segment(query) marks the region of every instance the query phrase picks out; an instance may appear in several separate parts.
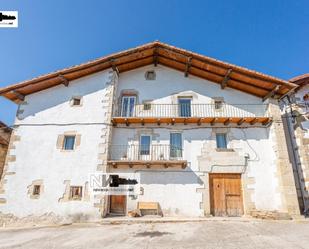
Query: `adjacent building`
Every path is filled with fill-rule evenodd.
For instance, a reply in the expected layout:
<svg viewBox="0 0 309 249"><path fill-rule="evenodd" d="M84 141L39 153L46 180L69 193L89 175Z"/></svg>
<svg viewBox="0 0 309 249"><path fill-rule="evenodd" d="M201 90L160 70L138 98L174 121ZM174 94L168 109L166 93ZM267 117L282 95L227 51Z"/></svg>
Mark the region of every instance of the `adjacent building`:
<svg viewBox="0 0 309 249"><path fill-rule="evenodd" d="M5 161L6 156L8 148L10 137L11 132L11 128L10 128L4 123L0 121L0 178L1 178Z"/></svg>
<svg viewBox="0 0 309 249"><path fill-rule="evenodd" d="M290 159L294 169L295 180L301 212L308 215L309 207L309 195L308 191L309 185L309 135L308 131L309 125L309 74L305 74L289 80L293 83L297 84L297 88L291 93L283 98L281 102L282 106L284 126L285 127Z"/></svg>
<svg viewBox="0 0 309 249"><path fill-rule="evenodd" d="M22 217L28 215L41 215L52 212L60 216L93 219L97 219L110 215L125 215L139 207L157 207L163 216L235 216L265 214L281 214L293 217L300 213L292 165L289 160L281 112L278 100L296 88L296 84L156 41L76 66L58 71L0 89L0 94L19 105L4 172L0 186L0 211ZM139 193L132 195L109 195L93 192L90 185L89 174L108 172L122 182L139 181Z"/></svg>

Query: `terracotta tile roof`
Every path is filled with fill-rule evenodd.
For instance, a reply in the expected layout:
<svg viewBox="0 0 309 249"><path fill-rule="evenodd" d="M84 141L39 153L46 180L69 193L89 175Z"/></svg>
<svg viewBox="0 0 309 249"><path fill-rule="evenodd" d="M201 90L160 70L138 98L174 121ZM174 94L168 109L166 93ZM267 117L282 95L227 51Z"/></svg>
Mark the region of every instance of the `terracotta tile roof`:
<svg viewBox="0 0 309 249"><path fill-rule="evenodd" d="M203 78L211 81L220 84L227 78L227 87L233 88L262 98L275 89L277 89L276 94L279 98L298 86L290 82L252 70L205 56L183 49L178 48L158 41L155 41L141 46L119 52L77 65L53 72L0 89L0 95L1 95L15 102L19 102L27 95L61 84L67 84L67 82L101 71L111 68L117 70L121 73L127 71L151 64L160 64L184 72L187 74Z"/></svg>

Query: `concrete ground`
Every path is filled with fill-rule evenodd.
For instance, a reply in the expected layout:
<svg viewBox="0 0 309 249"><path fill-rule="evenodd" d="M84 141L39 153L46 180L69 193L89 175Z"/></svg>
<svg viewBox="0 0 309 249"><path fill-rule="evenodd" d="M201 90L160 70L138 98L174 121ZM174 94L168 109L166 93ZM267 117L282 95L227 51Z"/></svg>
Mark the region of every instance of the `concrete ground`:
<svg viewBox="0 0 309 249"><path fill-rule="evenodd" d="M17 229L0 228L0 248L46 249L53 248L72 249L89 248L102 248L106 249L129 248L135 249L158 248L162 249L201 248L205 249L210 248L239 248L243 249L248 248L278 248L282 249L309 248L309 222L305 221L263 221L259 220L249 221L221 221L216 220L212 221L186 222L150 223L126 224L84 224L56 227Z"/></svg>

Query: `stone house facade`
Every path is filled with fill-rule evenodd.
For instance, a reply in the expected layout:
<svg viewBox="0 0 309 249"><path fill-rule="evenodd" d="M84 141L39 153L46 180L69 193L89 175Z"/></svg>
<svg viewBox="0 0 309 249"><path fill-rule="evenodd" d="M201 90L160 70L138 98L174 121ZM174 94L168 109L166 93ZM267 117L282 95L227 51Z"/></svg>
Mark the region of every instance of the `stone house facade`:
<svg viewBox="0 0 309 249"><path fill-rule="evenodd" d="M300 208L302 213L308 214L309 210L309 195L308 191L309 185L309 131L308 133L309 125L309 74L305 74L292 79L289 81L298 85L294 92L283 98L281 102L283 113L284 126L286 133L290 160L293 166Z"/></svg>
<svg viewBox="0 0 309 249"><path fill-rule="evenodd" d="M1 178L3 170L4 165L5 163L5 159L7 154L8 148L11 132L11 127L10 129L7 125L0 121L0 178Z"/></svg>
<svg viewBox="0 0 309 249"><path fill-rule="evenodd" d="M127 215L135 209L156 209L163 216L229 216L256 215L260 213L277 214L294 217L300 214L292 167L289 162L286 141L278 99L296 87L295 84L155 41L151 43L70 68L65 69L1 89L0 94L19 105L5 165L5 172L0 185L0 211L22 217L28 215L40 215L51 212L64 217L83 217L90 220L99 219L108 215ZM97 173L110 173L117 181L138 183L138 192L133 194L108 194L94 192L89 175Z"/></svg>

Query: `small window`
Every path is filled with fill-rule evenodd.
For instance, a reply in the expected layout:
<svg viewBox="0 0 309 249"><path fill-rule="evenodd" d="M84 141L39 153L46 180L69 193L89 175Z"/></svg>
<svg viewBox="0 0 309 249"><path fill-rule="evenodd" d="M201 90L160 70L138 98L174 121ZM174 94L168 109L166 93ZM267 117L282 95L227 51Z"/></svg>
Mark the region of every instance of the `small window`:
<svg viewBox="0 0 309 249"><path fill-rule="evenodd" d="M215 105L215 109L218 110L222 109L223 105L223 101L221 100L215 100L214 105Z"/></svg>
<svg viewBox="0 0 309 249"><path fill-rule="evenodd" d="M226 134L224 133L218 133L216 134L216 138L217 148L220 149L226 149L227 147L227 141Z"/></svg>
<svg viewBox="0 0 309 249"><path fill-rule="evenodd" d="M74 106L81 106L81 97L73 97L71 100L71 105Z"/></svg>
<svg viewBox="0 0 309 249"><path fill-rule="evenodd" d="M145 74L146 81L147 80L155 80L156 79L156 75L155 71L147 71Z"/></svg>
<svg viewBox="0 0 309 249"><path fill-rule="evenodd" d="M81 200L82 196L82 187L80 186L71 186L70 189L70 199L75 200Z"/></svg>
<svg viewBox="0 0 309 249"><path fill-rule="evenodd" d="M66 150L74 150L75 140L75 136L71 135L69 136L65 136L64 139L63 149Z"/></svg>
<svg viewBox="0 0 309 249"><path fill-rule="evenodd" d="M150 155L150 148L151 140L151 136L147 135L141 135L140 140L140 155Z"/></svg>
<svg viewBox="0 0 309 249"><path fill-rule="evenodd" d="M151 103L149 102L144 102L143 107L144 105L144 110L151 110Z"/></svg>
<svg viewBox="0 0 309 249"><path fill-rule="evenodd" d="M33 195L36 196L40 195L40 191L41 187L40 185L34 185L33 188Z"/></svg>

